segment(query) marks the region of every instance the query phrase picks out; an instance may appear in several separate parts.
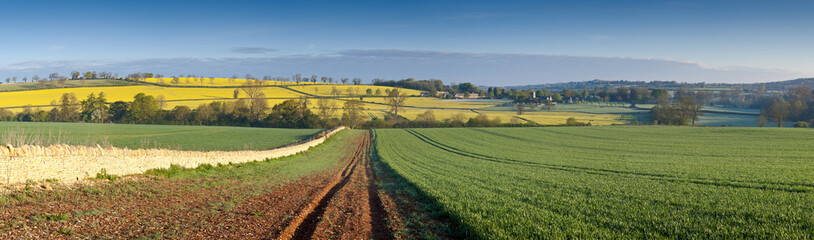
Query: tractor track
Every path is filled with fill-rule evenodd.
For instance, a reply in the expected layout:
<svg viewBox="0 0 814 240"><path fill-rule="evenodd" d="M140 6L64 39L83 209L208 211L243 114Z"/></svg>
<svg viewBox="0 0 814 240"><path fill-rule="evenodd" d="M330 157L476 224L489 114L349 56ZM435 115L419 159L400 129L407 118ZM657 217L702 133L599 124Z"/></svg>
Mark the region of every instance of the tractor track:
<svg viewBox="0 0 814 240"><path fill-rule="evenodd" d="M365 133L359 142L356 149L341 172L304 208L298 214L281 233L277 239L314 239L328 237L346 239L393 239L392 233L387 225L387 213L378 194L377 185L373 182L376 177L372 168L368 154L371 141L369 133Z"/></svg>

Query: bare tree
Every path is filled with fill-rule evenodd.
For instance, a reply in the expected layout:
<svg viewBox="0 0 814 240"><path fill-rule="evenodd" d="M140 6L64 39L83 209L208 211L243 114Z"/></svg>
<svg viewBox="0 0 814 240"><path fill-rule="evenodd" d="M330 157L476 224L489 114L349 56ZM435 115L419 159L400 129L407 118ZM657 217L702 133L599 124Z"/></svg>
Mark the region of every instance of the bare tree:
<svg viewBox="0 0 814 240"><path fill-rule="evenodd" d="M159 108L157 109L162 110L163 110L165 106L166 102L166 100L164 96L162 95L158 95L155 99L158 104Z"/></svg>
<svg viewBox="0 0 814 240"><path fill-rule="evenodd" d="M252 120L257 121L261 120L266 111L268 107L268 102L263 92L260 92L259 94L250 100L250 111L251 115L250 116Z"/></svg>
<svg viewBox="0 0 814 240"><path fill-rule="evenodd" d="M342 78L341 81L343 85L347 83L349 79L347 78Z"/></svg>
<svg viewBox="0 0 814 240"><path fill-rule="evenodd" d="M295 84L299 85L302 79L302 75L300 74L296 74L293 76L293 80L297 83Z"/></svg>
<svg viewBox="0 0 814 240"><path fill-rule="evenodd" d="M263 81L259 80L247 80L241 88L242 91L249 97L251 106L250 107L250 114L253 120L259 120L261 116L267 108L267 102L264 95L263 90Z"/></svg>
<svg viewBox="0 0 814 240"><path fill-rule="evenodd" d="M335 101L327 99L328 98L319 98L317 101L318 112L318 116L324 121L326 121L333 117L337 107Z"/></svg>
<svg viewBox="0 0 814 240"><path fill-rule="evenodd" d="M360 85L362 81L362 79L360 78L354 78L353 80L353 84L356 85Z"/></svg>
<svg viewBox="0 0 814 240"><path fill-rule="evenodd" d="M64 88L67 81L67 77L61 77L59 78L58 78L57 82L59 86Z"/></svg>
<svg viewBox="0 0 814 240"><path fill-rule="evenodd" d="M13 76L12 78L12 82L15 82L16 84L18 77L17 76Z"/></svg>
<svg viewBox="0 0 814 240"><path fill-rule="evenodd" d="M350 100L345 102L343 109L344 109L342 116L342 122L345 126L350 128L354 128L364 120L364 114L363 116L364 107L364 103L358 100Z"/></svg>
<svg viewBox="0 0 814 240"><path fill-rule="evenodd" d="M691 122L693 127L698 119L702 114L701 109L702 111L702 106L697 102L694 96L691 95L679 96L679 107L682 113L686 115L686 116Z"/></svg>
<svg viewBox="0 0 814 240"><path fill-rule="evenodd" d="M335 86L333 87L332 88L331 95L332 95L336 98L337 96L338 98L341 93Z"/></svg>
<svg viewBox="0 0 814 240"><path fill-rule="evenodd" d="M524 113L526 106L526 104L522 102L515 104L515 106L517 110L517 115L522 115Z"/></svg>
<svg viewBox="0 0 814 240"><path fill-rule="evenodd" d="M389 105L391 112L393 112L397 117L399 114L399 109L403 107L405 103L408 98L407 94L403 93L400 93L398 89L394 89L389 92L388 96L385 97L385 102Z"/></svg>

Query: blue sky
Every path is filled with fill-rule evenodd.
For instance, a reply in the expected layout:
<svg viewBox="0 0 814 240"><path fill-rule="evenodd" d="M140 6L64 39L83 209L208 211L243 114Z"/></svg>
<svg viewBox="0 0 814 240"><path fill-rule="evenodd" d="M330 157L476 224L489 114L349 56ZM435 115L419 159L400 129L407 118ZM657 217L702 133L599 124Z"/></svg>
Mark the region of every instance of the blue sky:
<svg viewBox="0 0 814 240"><path fill-rule="evenodd" d="M187 74L226 76L237 74L288 76L294 73L329 75L338 77L431 78L460 82L469 81L486 85L507 85L599 79L670 80L693 82L762 82L814 76L814 44L810 44L814 36L814 1L246 1L33 1L3 2L0 6L0 77L41 74L57 71L65 74L72 69L118 72L122 74L138 71L160 72L166 75Z"/></svg>

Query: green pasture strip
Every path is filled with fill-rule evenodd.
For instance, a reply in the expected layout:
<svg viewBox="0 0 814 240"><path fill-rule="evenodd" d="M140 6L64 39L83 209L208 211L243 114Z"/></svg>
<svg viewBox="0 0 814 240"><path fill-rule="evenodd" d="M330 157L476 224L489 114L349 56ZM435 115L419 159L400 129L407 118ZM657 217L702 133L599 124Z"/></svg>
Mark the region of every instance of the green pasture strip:
<svg viewBox="0 0 814 240"><path fill-rule="evenodd" d="M3 144L20 145L16 142L23 142L46 145L58 143L73 145L81 145L94 146L98 144L103 146L108 144L112 146L132 149L147 148L162 148L178 150L214 151L245 150L265 150L290 144L308 138L322 129L284 129L262 128L200 126L156 125L108 124L73 123L4 122L0 122L0 138Z"/></svg>
<svg viewBox="0 0 814 240"><path fill-rule="evenodd" d="M97 87L110 87L121 86L142 85L139 83L135 83L127 81L108 79L95 79L91 80L86 80L83 86L82 80L70 80L66 81L64 86L58 86L56 81L45 82L47 83L41 86L39 82L11 83L13 84L0 84L0 92L28 91L45 89L70 88Z"/></svg>

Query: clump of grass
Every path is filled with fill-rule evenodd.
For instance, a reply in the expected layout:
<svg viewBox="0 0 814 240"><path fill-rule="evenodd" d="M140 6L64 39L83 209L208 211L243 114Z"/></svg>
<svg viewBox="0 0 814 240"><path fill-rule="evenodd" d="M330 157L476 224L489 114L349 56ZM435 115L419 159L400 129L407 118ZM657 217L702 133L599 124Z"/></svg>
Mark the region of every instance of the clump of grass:
<svg viewBox="0 0 814 240"><path fill-rule="evenodd" d="M107 170L104 168L102 168L98 174L97 172L96 179L106 179L112 182L116 181L118 178L118 176L112 175L107 173Z"/></svg>
<svg viewBox="0 0 814 240"><path fill-rule="evenodd" d="M37 215L32 218L33 221L37 222L45 220L48 221L64 221L69 219L71 217L67 214L43 214L41 215Z"/></svg>
<svg viewBox="0 0 814 240"><path fill-rule="evenodd" d="M187 171L187 169L179 165L173 164L171 164L169 168L160 168L147 170L145 173L147 175L161 176L166 177L170 177L178 174L184 171ZM208 164L204 164L200 166L199 167L199 168L204 166L205 165L209 165L207 166L212 167L212 165Z"/></svg>
<svg viewBox="0 0 814 240"><path fill-rule="evenodd" d="M58 230L57 229L56 233L61 234L67 236L72 236L73 234L73 230L70 228L63 228Z"/></svg>
<svg viewBox="0 0 814 240"><path fill-rule="evenodd" d="M229 211L235 207L236 205L237 204L233 201L228 200L226 201L211 203L208 205L211 207L215 210L220 211Z"/></svg>

